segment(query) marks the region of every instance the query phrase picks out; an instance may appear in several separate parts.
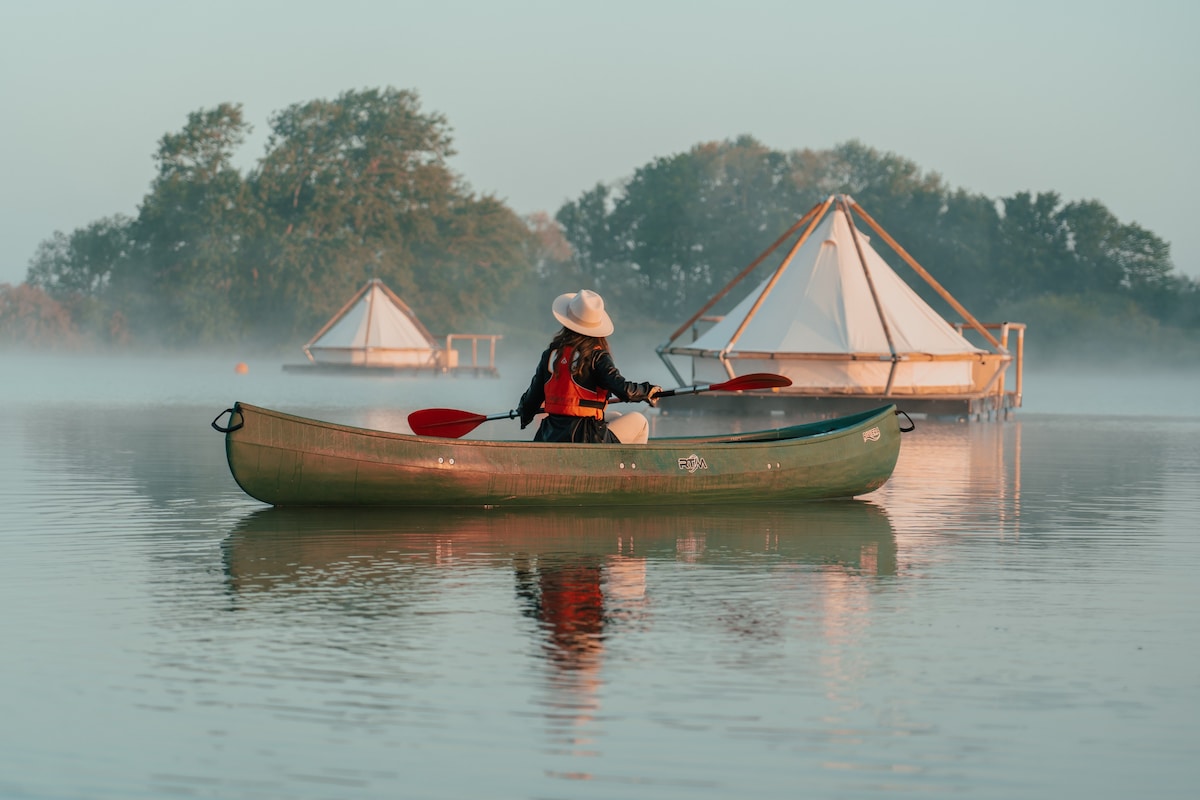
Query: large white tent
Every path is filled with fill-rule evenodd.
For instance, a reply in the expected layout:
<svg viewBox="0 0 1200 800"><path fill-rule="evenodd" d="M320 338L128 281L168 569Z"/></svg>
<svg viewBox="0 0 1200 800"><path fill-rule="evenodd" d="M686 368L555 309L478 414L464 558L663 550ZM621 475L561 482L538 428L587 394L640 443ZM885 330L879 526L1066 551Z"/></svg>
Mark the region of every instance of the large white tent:
<svg viewBox="0 0 1200 800"><path fill-rule="evenodd" d="M378 279L371 279L331 318L303 348L310 361L320 364L371 367L416 367L433 366L438 363L440 349L437 342L405 302Z"/></svg>
<svg viewBox="0 0 1200 800"><path fill-rule="evenodd" d="M782 393L815 396L971 396L993 391L1012 359L1006 348L947 293L847 196L835 196L816 206L659 348L659 353L680 383L724 381L741 374L764 371L781 373L794 383ZM873 248L870 236L854 227L852 208L965 318L964 326L951 325L903 281ZM803 229L775 269L720 318L704 314L775 250ZM671 357L691 357L691 382L681 377ZM975 331L981 344L974 344L963 335L963 326ZM688 342L679 341L689 330L695 338Z"/></svg>

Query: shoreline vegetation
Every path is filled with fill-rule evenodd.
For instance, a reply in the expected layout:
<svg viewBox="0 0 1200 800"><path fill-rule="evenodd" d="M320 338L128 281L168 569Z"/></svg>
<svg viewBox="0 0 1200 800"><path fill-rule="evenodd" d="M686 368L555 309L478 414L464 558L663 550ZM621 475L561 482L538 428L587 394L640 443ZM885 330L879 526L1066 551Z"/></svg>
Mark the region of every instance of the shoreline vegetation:
<svg viewBox="0 0 1200 800"><path fill-rule="evenodd" d="M495 196L477 194L450 167L453 132L443 115L422 111L417 92L390 88L346 92L333 99L296 104L272 115L265 153L254 167L241 172L232 163L250 128L238 103L192 112L181 130L162 136L154 156L158 171L134 217L114 214L71 232L54 231L32 254L24 284L0 284L0 349L117 352L234 348L293 354L368 278L381 278L409 304L436 336L455 331L500 333L516 342L545 337L544 310L555 295L583 287L599 290L630 332L661 337L691 315L809 208L830 194L849 193L976 317L1027 323L1030 364L1098 360L1118 362L1200 363L1200 283L1174 268L1168 243L1137 223L1120 222L1099 200L1065 201L1052 190L992 198L948 186L941 177L900 156L852 140L827 150L772 150L750 136L698 144L686 152L653 159L623 178L596 184L556 210L521 217ZM950 321L958 319L891 251L879 251L913 288Z"/></svg>

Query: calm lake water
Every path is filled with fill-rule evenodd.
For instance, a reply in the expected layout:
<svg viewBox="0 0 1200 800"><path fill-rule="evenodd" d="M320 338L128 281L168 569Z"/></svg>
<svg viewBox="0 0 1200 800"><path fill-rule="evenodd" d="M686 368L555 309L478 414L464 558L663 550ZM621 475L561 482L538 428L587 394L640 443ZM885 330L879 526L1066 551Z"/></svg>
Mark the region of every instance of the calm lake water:
<svg viewBox="0 0 1200 800"><path fill-rule="evenodd" d="M437 405L493 414L511 408L528 378L522 364L499 379L358 379L287 375L269 360L236 375L230 358L40 358L0 354L0 710L0 798L930 798L1194 798L1200 771L1200 375L1125 378L1027 374L1025 408L1007 423L924 423L905 436L896 475L882 490L855 501L785 507L517 512L294 512L266 508L240 493L210 420L237 400L369 427L403 431L408 410ZM516 425L498 421L486 435L517 439Z"/></svg>

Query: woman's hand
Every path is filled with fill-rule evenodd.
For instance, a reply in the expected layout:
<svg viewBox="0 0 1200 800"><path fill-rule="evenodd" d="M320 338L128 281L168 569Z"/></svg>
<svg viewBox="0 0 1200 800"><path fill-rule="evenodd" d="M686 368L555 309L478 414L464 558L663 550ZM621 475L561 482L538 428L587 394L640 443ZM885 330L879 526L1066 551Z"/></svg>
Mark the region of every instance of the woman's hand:
<svg viewBox="0 0 1200 800"><path fill-rule="evenodd" d="M651 407L657 407L658 395L663 391L660 386L655 385L650 388L646 401Z"/></svg>

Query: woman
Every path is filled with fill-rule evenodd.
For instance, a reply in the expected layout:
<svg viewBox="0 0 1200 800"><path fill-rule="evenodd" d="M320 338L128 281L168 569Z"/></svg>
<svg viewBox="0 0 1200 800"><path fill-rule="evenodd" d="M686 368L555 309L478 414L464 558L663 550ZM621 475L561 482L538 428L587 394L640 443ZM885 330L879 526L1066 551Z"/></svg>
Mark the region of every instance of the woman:
<svg viewBox="0 0 1200 800"><path fill-rule="evenodd" d="M615 329L599 294L589 290L560 295L553 303L552 313L563 326L541 357L535 374L517 409L523 430L541 410L546 413L534 437L534 441L596 443L645 442L648 426L644 416L635 412L621 416L610 430L605 417L605 408L611 394L620 402L646 402L653 406L661 387L646 382L636 383L626 381L615 366L606 339Z"/></svg>

